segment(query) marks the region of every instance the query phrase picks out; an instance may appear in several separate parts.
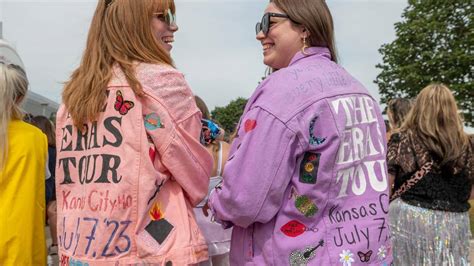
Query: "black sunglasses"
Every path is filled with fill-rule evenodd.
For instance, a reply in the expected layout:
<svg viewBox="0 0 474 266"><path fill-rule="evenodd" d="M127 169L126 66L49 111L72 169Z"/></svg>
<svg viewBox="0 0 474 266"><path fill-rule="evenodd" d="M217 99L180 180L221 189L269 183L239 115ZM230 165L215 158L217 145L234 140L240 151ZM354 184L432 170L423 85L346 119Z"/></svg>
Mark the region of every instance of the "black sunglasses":
<svg viewBox="0 0 474 266"><path fill-rule="evenodd" d="M293 20L286 14L274 13L265 13L262 18L260 23L258 21L255 27L256 34L258 34L261 30L265 36L268 34L270 27L270 18L273 17L277 17L286 18L293 22L293 23L298 24L300 24Z"/></svg>

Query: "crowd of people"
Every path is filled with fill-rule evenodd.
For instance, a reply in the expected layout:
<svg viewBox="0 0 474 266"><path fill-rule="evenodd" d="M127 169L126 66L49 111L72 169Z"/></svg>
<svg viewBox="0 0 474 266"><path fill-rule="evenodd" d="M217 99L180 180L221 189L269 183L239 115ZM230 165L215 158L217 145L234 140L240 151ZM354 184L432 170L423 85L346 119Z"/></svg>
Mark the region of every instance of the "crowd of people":
<svg viewBox="0 0 474 266"><path fill-rule="evenodd" d="M359 82L337 63L332 15L325 1L270 0L256 29L256 38L262 45L265 64L270 73L258 86L249 100L229 143L224 140L225 131L211 115L204 101L193 94L182 73L175 68L171 54L174 33L178 30L174 0L131 1L127 0L100 0L94 13L82 61L64 87L61 106L54 122L42 116L33 117L26 123L20 107L29 87L26 73L20 67L0 61L0 265L45 265L47 253L57 257L61 265L392 265L470 265L468 200L474 198L474 137L465 133L453 93L445 83L426 84L415 99L393 99L387 103L388 124L384 120L379 102ZM52 244L46 248L44 225L50 225Z"/></svg>

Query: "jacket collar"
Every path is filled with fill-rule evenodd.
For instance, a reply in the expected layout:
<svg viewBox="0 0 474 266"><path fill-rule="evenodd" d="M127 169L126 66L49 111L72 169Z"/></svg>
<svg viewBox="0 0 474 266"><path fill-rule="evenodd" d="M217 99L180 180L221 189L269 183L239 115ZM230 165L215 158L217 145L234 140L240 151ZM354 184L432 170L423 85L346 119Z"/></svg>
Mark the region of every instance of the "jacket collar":
<svg viewBox="0 0 474 266"><path fill-rule="evenodd" d="M331 59L331 55L329 49L325 47L308 47L310 48L306 48L305 51L307 54L308 55L304 55L301 51L297 52L290 62L289 66L293 65L294 64L300 60L304 58L312 56L317 55L325 57L329 59Z"/></svg>

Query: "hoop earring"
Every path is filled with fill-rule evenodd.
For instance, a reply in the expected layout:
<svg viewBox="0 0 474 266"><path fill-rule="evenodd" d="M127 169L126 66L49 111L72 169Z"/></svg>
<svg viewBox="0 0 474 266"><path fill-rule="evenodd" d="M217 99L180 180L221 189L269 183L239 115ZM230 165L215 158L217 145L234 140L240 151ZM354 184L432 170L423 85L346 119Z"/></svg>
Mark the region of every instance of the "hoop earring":
<svg viewBox="0 0 474 266"><path fill-rule="evenodd" d="M303 47L301 49L301 53L302 51L303 55L310 55L305 51L306 47L307 49L308 47L306 40L306 36L304 36L303 39Z"/></svg>

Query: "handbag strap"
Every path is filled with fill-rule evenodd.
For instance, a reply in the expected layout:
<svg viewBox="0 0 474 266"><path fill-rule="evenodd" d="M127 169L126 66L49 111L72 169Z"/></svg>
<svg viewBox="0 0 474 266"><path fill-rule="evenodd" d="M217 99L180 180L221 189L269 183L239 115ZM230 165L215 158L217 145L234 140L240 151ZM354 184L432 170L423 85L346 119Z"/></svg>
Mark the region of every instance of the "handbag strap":
<svg viewBox="0 0 474 266"><path fill-rule="evenodd" d="M390 202L391 202L399 197L404 193L410 189L417 183L427 174L431 171L433 165L433 161L430 161L422 165L420 169L415 172L408 180L403 183L401 187L396 190L391 196L390 198Z"/></svg>

